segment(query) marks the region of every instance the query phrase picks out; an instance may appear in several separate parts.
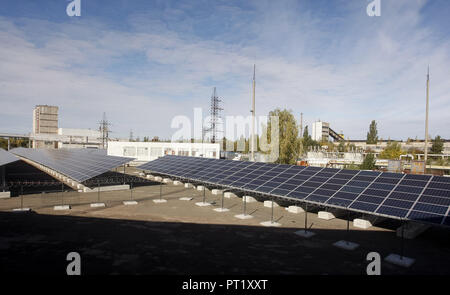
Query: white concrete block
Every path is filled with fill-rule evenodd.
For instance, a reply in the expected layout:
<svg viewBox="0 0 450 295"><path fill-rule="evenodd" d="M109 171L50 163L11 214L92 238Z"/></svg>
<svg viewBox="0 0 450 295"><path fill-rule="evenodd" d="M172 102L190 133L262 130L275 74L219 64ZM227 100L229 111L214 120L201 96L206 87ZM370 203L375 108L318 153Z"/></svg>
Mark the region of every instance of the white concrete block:
<svg viewBox="0 0 450 295"><path fill-rule="evenodd" d="M333 215L331 212L323 211L319 211L318 214L318 218L326 220L330 220L335 219L334 213Z"/></svg>
<svg viewBox="0 0 450 295"><path fill-rule="evenodd" d="M219 212L226 212L231 211L229 209L225 208L217 208L213 209L214 211Z"/></svg>
<svg viewBox="0 0 450 295"><path fill-rule="evenodd" d="M179 181L175 180L174 182L173 180L173 185L177 186L183 184Z"/></svg>
<svg viewBox="0 0 450 295"><path fill-rule="evenodd" d="M301 207L297 206L289 206L287 209L288 212L293 213L303 213L304 211Z"/></svg>
<svg viewBox="0 0 450 295"><path fill-rule="evenodd" d="M123 204L126 205L136 205L139 203L136 201L123 201Z"/></svg>
<svg viewBox="0 0 450 295"><path fill-rule="evenodd" d="M201 207L207 206L210 206L211 204L207 202L198 202L194 204Z"/></svg>
<svg viewBox="0 0 450 295"><path fill-rule="evenodd" d="M164 178L163 181L163 183L170 183L172 180L169 178Z"/></svg>
<svg viewBox="0 0 450 295"><path fill-rule="evenodd" d="M186 201L190 201L194 198L190 197L182 197L180 198L179 199L179 200Z"/></svg>
<svg viewBox="0 0 450 295"><path fill-rule="evenodd" d="M234 193L230 192L225 192L224 195L225 198L235 198L237 197Z"/></svg>
<svg viewBox="0 0 450 295"><path fill-rule="evenodd" d="M8 191L6 192L0 192L0 199L10 198L11 196L10 197L10 192Z"/></svg>
<svg viewBox="0 0 450 295"><path fill-rule="evenodd" d="M205 188L206 187L200 185L195 188L199 191L203 191Z"/></svg>
<svg viewBox="0 0 450 295"><path fill-rule="evenodd" d="M162 177L158 176L155 176L154 180L157 181L161 182L162 181Z"/></svg>
<svg viewBox="0 0 450 295"><path fill-rule="evenodd" d="M260 224L267 227L277 227L281 226L281 224L276 222L268 221L264 221L266 222L261 222Z"/></svg>
<svg viewBox="0 0 450 295"><path fill-rule="evenodd" d="M409 267L415 262L415 259L398 255L399 254L389 254L385 259L387 262L400 266L408 268Z"/></svg>
<svg viewBox="0 0 450 295"><path fill-rule="evenodd" d="M246 200L244 201L247 203L257 202L257 201L254 197L248 196L243 196L242 201Z"/></svg>
<svg viewBox="0 0 450 295"><path fill-rule="evenodd" d="M215 195L219 195L222 194L223 190L217 189L212 189L211 193Z"/></svg>
<svg viewBox="0 0 450 295"><path fill-rule="evenodd" d="M272 201L264 201L264 207L268 207L271 208L272 206ZM275 202L273 202L273 207L279 207L279 205Z"/></svg>
<svg viewBox="0 0 450 295"><path fill-rule="evenodd" d="M11 210L14 212L19 212L17 213L22 212L29 212L32 210L29 208L18 208Z"/></svg>
<svg viewBox="0 0 450 295"><path fill-rule="evenodd" d="M302 237L307 238L309 238L315 235L315 233L310 231L307 231L303 229L304 230L299 230L293 233L295 234Z"/></svg>
<svg viewBox="0 0 450 295"><path fill-rule="evenodd" d="M236 217L234 218L243 219L250 219L254 217L248 214L239 214L234 216Z"/></svg>
<svg viewBox="0 0 450 295"><path fill-rule="evenodd" d="M90 207L96 208L97 207L106 207L105 203L92 203L91 202Z"/></svg>
<svg viewBox="0 0 450 295"><path fill-rule="evenodd" d="M353 220L353 226L356 227L366 229L370 228L372 225L370 221L368 220L356 218L356 219Z"/></svg>
<svg viewBox="0 0 450 295"><path fill-rule="evenodd" d="M165 203L168 201L164 199L156 199L152 201L155 203Z"/></svg>
<svg viewBox="0 0 450 295"><path fill-rule="evenodd" d="M346 250L354 250L359 247L359 244L343 240L340 240L340 241L333 243L333 245L339 248Z"/></svg>
<svg viewBox="0 0 450 295"><path fill-rule="evenodd" d="M54 210L70 210L71 208L71 206L67 205L57 205L59 206L54 206Z"/></svg>
<svg viewBox="0 0 450 295"><path fill-rule="evenodd" d="M190 183L185 183L184 186L186 188L190 188L194 186Z"/></svg>

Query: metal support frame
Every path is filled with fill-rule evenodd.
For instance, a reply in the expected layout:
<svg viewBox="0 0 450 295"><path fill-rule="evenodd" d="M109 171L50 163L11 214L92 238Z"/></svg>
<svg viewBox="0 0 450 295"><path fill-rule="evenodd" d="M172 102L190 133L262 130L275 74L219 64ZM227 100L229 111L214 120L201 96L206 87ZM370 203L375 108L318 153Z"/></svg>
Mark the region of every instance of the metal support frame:
<svg viewBox="0 0 450 295"><path fill-rule="evenodd" d="M5 166L3 166L1 167L2 173L2 188L3 192L5 191L6 187L6 170Z"/></svg>
<svg viewBox="0 0 450 295"><path fill-rule="evenodd" d="M64 206L64 183L61 183L61 205Z"/></svg>
<svg viewBox="0 0 450 295"><path fill-rule="evenodd" d="M23 209L23 185L21 185L21 189L20 193L21 197L21 207L19 208Z"/></svg>
<svg viewBox="0 0 450 295"><path fill-rule="evenodd" d="M100 180L97 181L98 187L98 203L100 203Z"/></svg>
<svg viewBox="0 0 450 295"><path fill-rule="evenodd" d="M404 219L401 219L401 233L400 250L400 259L402 260L404 256L404 228L405 222L404 224Z"/></svg>
<svg viewBox="0 0 450 295"><path fill-rule="evenodd" d="M162 200L162 180L160 183L160 200Z"/></svg>
<svg viewBox="0 0 450 295"><path fill-rule="evenodd" d="M307 229L307 223L308 207L308 203L305 202L305 229L304 229L306 233Z"/></svg>
<svg viewBox="0 0 450 295"><path fill-rule="evenodd" d="M271 210L271 224L273 224L274 207L274 197L272 197Z"/></svg>
<svg viewBox="0 0 450 295"><path fill-rule="evenodd" d="M130 200L133 200L133 192L132 194L133 190L133 183L131 180L130 187Z"/></svg>
<svg viewBox="0 0 450 295"><path fill-rule="evenodd" d="M205 202L206 200L206 189L204 185L203 188L203 203L207 203Z"/></svg>
<svg viewBox="0 0 450 295"><path fill-rule="evenodd" d="M225 193L223 189L222 191L221 206L222 211L224 208L224 193Z"/></svg>
<svg viewBox="0 0 450 295"><path fill-rule="evenodd" d="M247 200L246 195L244 195L243 198L244 198L243 205L243 215L246 216L247 215L246 212L246 198Z"/></svg>

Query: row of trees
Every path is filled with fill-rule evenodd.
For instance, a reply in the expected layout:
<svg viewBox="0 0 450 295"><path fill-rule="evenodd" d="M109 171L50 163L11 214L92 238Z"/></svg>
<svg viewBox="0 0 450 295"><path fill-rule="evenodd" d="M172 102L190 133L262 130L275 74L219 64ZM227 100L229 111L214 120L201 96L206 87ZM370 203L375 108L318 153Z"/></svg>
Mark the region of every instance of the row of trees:
<svg viewBox="0 0 450 295"><path fill-rule="evenodd" d="M20 138L11 138L10 141L10 148L23 147L28 147L29 140L28 139ZM0 148L7 150L8 148L8 140L3 138L0 138Z"/></svg>

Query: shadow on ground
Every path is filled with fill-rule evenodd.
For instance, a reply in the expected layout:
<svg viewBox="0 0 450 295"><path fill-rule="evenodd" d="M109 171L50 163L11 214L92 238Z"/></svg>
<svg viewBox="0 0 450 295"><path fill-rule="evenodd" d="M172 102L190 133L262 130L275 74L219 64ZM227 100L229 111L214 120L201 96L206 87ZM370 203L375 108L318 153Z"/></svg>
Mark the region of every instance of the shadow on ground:
<svg viewBox="0 0 450 295"><path fill-rule="evenodd" d="M376 250L383 258L390 253L400 253L400 239L396 238L394 233L386 231L360 231L352 230L348 237L345 230L335 230L313 229L316 235L308 240L293 234L299 228L269 228L253 226L219 225L187 223L138 221L69 216L43 215L35 213L18 213L0 212L0 272L9 274L20 273L51 274L65 275L67 263L66 256L69 252L78 252L81 256L81 274L357 274L365 274L367 265L366 254ZM418 239L405 241L405 255L416 258L416 262L409 270L382 261L382 274L450 274L448 266L450 262L450 242L448 230L435 229L428 232ZM362 245L354 251L341 250L331 245L335 242L347 238Z"/></svg>

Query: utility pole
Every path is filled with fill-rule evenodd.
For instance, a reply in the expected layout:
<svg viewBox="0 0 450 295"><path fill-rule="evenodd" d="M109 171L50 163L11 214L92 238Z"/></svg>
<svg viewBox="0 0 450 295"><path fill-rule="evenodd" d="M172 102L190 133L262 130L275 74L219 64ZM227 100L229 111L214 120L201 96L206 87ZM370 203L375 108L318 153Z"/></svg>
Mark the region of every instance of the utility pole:
<svg viewBox="0 0 450 295"><path fill-rule="evenodd" d="M255 81L255 76L256 66L254 63L254 71L252 87L253 88L252 103L252 111L251 109L252 117L252 131L251 138L251 161L255 161L254 155L255 145L255 121L255 86L256 82Z"/></svg>
<svg viewBox="0 0 450 295"><path fill-rule="evenodd" d="M428 154L428 124L429 104L429 65L428 67L427 75L426 92L426 112L425 131L425 138L424 157L424 173L426 173L427 160Z"/></svg>

